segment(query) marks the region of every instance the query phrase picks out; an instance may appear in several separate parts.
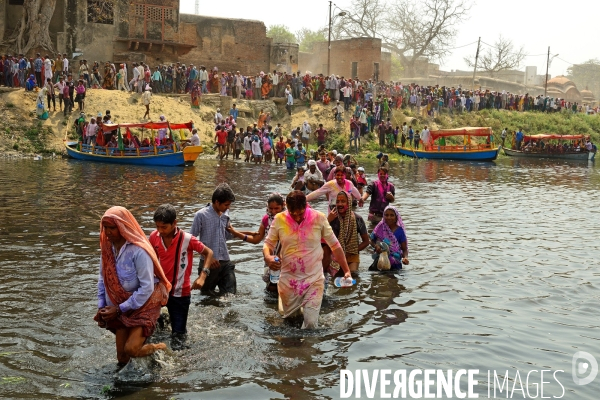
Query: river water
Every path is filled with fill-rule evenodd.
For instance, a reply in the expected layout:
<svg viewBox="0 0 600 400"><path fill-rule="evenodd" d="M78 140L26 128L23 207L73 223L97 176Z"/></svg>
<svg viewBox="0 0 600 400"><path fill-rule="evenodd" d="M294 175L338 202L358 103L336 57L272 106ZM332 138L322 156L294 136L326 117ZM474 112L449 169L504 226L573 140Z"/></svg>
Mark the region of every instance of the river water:
<svg viewBox="0 0 600 400"><path fill-rule="evenodd" d="M0 160L0 398L14 398L279 399L340 398L340 370L479 369L475 394L488 398L488 371L509 376L508 385L517 387L512 398L523 398L516 375L519 371L523 390L533 397L541 384L540 370L552 370L544 374L544 396L584 399L597 398L600 377L585 387L574 384L572 377L572 355L579 350L600 357L599 303L600 275L597 268L600 245L597 208L600 203L600 169L595 165L542 161L522 161L504 158L493 163L436 162L405 160L390 168L409 239L410 265L398 275L382 275L365 272L371 257L365 251L356 287L330 290L322 309L319 330L308 333L280 320L274 304L264 301L261 247L234 240L228 245L237 270L238 296L217 300L194 293L188 326L190 349L165 355L165 366L155 369L153 382L126 384L115 381L116 358L113 335L95 326L99 218L110 205L123 205L131 210L148 234L153 229L152 214L157 205L170 201L179 211L179 225L188 231L195 211L208 203L214 186L225 180L238 195L230 214L236 228L257 229L269 192L287 192L292 175L279 167L200 159L195 168L153 168L91 164L70 160ZM375 176L375 166L366 164L369 177ZM356 211L366 217L366 208Z"/></svg>

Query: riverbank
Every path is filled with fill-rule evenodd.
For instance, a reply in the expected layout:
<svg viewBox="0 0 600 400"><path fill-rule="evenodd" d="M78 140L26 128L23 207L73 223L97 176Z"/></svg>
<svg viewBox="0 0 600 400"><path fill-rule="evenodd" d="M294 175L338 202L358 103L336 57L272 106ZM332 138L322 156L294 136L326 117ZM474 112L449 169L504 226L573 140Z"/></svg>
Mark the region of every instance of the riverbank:
<svg viewBox="0 0 600 400"><path fill-rule="evenodd" d="M281 98L253 101L237 101L225 96L213 94L203 96L199 110L191 108L189 95L168 95L158 94L153 96L151 106L151 119L157 121L160 115L165 115L168 121L185 122L192 120L198 130L207 155L213 154L212 148L214 128L213 119L218 107L223 115L227 115L232 103L236 103L239 110L238 127L245 127L255 122L261 109L272 114L271 125L281 124L286 135L307 120L313 127L313 132L321 122L329 132L328 147L344 153L349 152L349 132L348 123L351 113L346 113L341 124L333 119L332 104L325 106L321 103L314 103L309 108L297 101L290 117L285 110L285 100ZM73 113L66 117L60 112L49 111L49 119L43 121L36 118L36 92L26 92L22 89L3 89L0 93L0 111L4 117L0 121L0 154L6 157L20 157L43 153L64 154L64 140L75 137L74 120L80 115L76 105ZM413 125L414 130L421 130L425 125L433 129L472 126L492 126L498 145L500 132L506 127L510 131L521 129L527 134L554 133L591 135L593 142L600 143L600 116L565 113L546 114L534 112L517 112L486 110L475 113L450 114L444 113L433 118L425 117L408 109L394 110L391 120L393 126L401 126L405 122ZM111 109L112 122L143 122L144 108L139 94L102 90L89 90L86 100L86 119ZM372 134L363 139L358 157L372 159L380 152L377 138ZM395 150L389 147L388 152L392 158L396 158Z"/></svg>

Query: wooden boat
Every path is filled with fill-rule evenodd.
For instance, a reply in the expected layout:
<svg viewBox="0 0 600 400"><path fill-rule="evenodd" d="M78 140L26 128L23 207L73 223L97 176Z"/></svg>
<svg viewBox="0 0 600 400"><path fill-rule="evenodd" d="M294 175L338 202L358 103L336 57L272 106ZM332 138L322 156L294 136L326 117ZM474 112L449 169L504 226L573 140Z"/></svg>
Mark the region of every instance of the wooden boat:
<svg viewBox="0 0 600 400"><path fill-rule="evenodd" d="M414 149L407 141L408 147L404 147L396 146L399 154L415 158L457 160L484 161L492 161L496 159L500 150L500 146L494 147L492 139L492 129L489 127L466 127L464 128L439 130L430 132L431 137L429 143L424 143L425 150ZM444 145L436 144L436 139L462 135L464 145ZM473 137L487 137L486 143L479 144L471 142Z"/></svg>
<svg viewBox="0 0 600 400"><path fill-rule="evenodd" d="M584 135L561 135L541 134L539 135L534 135L524 136L523 142L526 144L530 142L537 142L542 141L546 144L543 149L536 147L529 149L520 150L503 148L504 152L507 156L526 158L571 160L582 161L594 160L596 152L595 150L591 151L584 150L574 151L566 151L561 148L554 150L549 148L550 141L558 141L557 145L562 141L571 141L569 142L583 141L587 137Z"/></svg>
<svg viewBox="0 0 600 400"><path fill-rule="evenodd" d="M69 156L77 160L104 162L119 164L128 164L152 166L191 166L203 151L202 146L187 146L182 149L180 145L176 143L169 145L155 145L154 137L152 137L153 146L148 147L130 148L123 147L122 136L120 128L139 128L152 130L165 128L170 130L175 129L187 129L191 131L193 122L182 124L174 124L167 122L159 122L123 124L106 124L102 126L103 132L112 132L116 130L119 137L119 147L112 147L93 145L87 145L80 142L66 142L66 151Z"/></svg>

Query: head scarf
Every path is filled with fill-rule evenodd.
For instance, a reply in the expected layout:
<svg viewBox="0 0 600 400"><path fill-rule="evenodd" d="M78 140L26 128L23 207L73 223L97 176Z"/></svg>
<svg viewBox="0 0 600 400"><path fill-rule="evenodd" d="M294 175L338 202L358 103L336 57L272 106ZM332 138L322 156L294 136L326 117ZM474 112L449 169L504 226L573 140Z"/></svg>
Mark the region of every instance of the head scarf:
<svg viewBox="0 0 600 400"><path fill-rule="evenodd" d="M384 219L382 219L373 230L373 234L379 239L383 241L383 240L388 239L390 243L390 261L393 263L397 263L398 261L392 259L391 254L396 253L400 254L402 253L400 245L393 232L386 223ZM384 210L384 214L388 209L393 211L396 215L397 220L396 223L397 227L402 228L406 236L405 227L400 214L396 207L389 205Z"/></svg>
<svg viewBox="0 0 600 400"><path fill-rule="evenodd" d="M110 220L116 224L122 237L128 242L138 246L145 250L152 260L154 267L154 274L159 280L150 298L141 308L122 314L118 319L127 327L143 326L144 337L150 336L154 330L156 322L160 314L160 305L165 305L168 299L168 293L171 289L171 285L164 274L155 252L146 236L136 220L128 210L122 207L116 206L107 210L100 221ZM131 295L121 285L118 279L116 267L116 262L111 243L105 233L101 221L100 228L100 245L102 257L102 269L106 291L112 303L118 305L126 301ZM96 315L95 320L99 321L100 316Z"/></svg>
<svg viewBox="0 0 600 400"><path fill-rule="evenodd" d="M340 225L338 240L345 254L358 254L358 244L357 223L355 214L352 211L352 200L349 194L345 191L340 191L336 197L342 194L346 197L348 208L343 219L338 213L338 218ZM331 266L335 269L339 269L340 267L339 263L333 260L332 259Z"/></svg>

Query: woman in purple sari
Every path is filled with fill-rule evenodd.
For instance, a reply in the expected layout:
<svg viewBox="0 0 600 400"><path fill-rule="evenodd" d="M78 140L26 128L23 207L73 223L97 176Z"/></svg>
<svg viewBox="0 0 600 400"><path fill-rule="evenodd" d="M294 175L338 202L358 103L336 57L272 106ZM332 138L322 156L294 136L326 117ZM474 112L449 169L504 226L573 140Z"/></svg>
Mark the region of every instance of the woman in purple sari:
<svg viewBox="0 0 600 400"><path fill-rule="evenodd" d="M371 235L371 243L374 247L377 253L381 253L386 246L389 247L388 253L391 266L391 270L397 270L401 269L403 264L409 265L407 239L403 222L399 212L394 206L387 206L384 211L383 216L383 220L376 226ZM377 270L377 263L374 263L368 270Z"/></svg>

